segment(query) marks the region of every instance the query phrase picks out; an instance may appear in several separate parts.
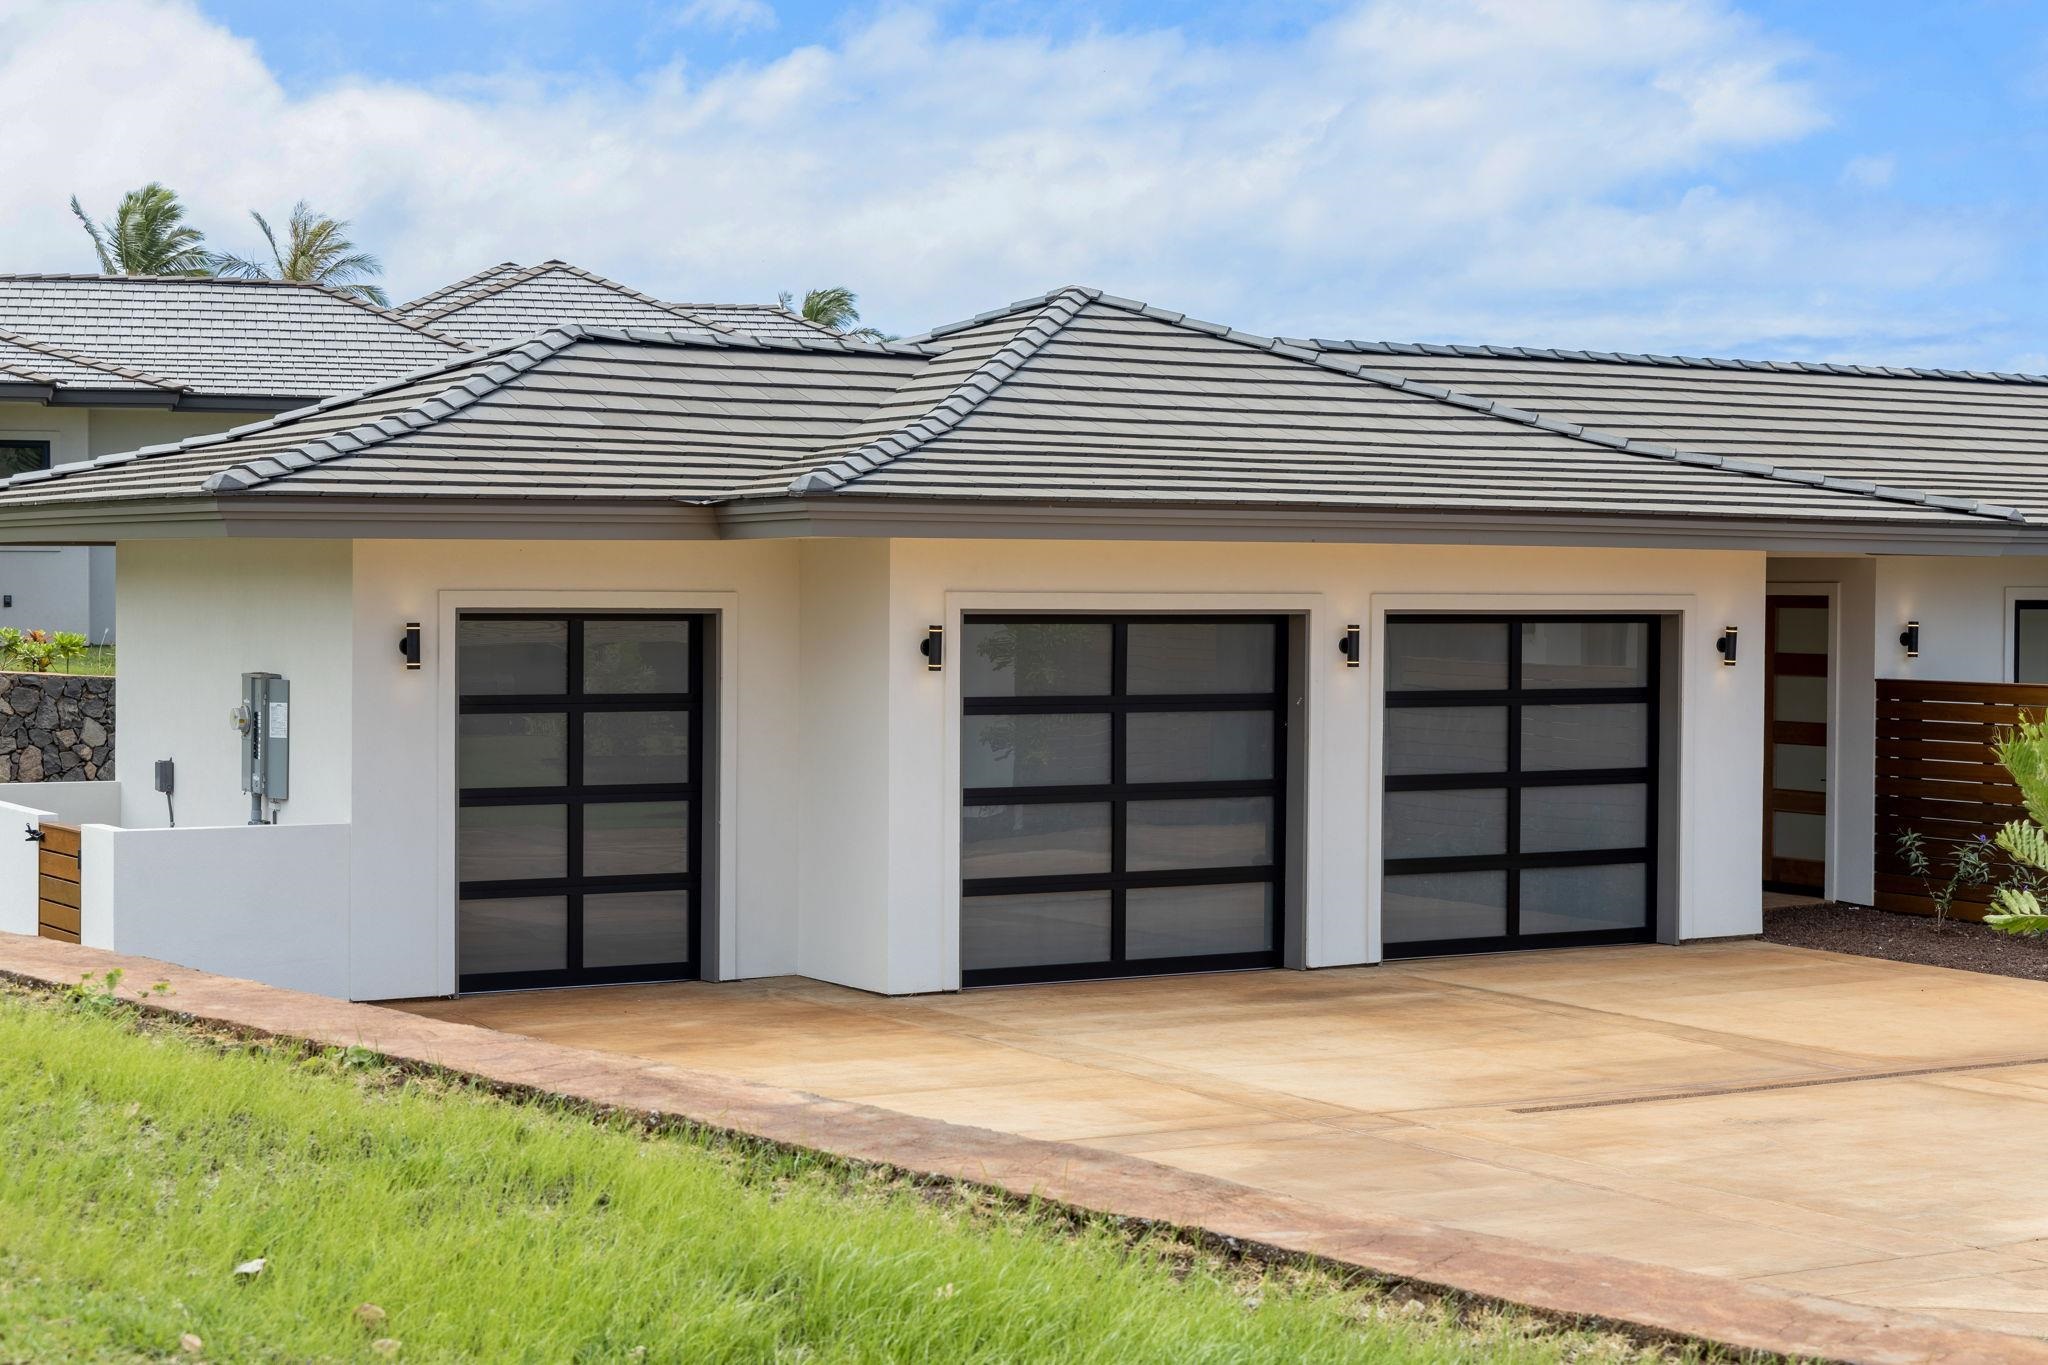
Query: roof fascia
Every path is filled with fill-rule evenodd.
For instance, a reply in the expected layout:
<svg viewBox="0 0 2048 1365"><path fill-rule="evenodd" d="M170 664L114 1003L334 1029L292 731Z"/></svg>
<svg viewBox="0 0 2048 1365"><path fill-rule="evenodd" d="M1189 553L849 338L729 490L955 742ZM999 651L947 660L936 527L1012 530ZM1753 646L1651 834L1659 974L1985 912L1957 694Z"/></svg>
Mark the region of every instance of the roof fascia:
<svg viewBox="0 0 2048 1365"><path fill-rule="evenodd" d="M369 498L269 494L251 497L186 497L117 499L0 507L0 544L111 544L126 540L224 538L265 539L485 539L622 541L715 540L722 536L712 509L663 499L605 500L589 499Z"/></svg>
<svg viewBox="0 0 2048 1365"><path fill-rule="evenodd" d="M843 493L814 498L775 498L728 502L715 507L724 537L734 539L817 537L1149 540L1538 545L1940 555L2048 554L2048 534L2010 523L1962 519L1930 525L1833 523L1752 518L1670 517L1537 513L1482 513L1218 504L1043 503L861 496Z"/></svg>

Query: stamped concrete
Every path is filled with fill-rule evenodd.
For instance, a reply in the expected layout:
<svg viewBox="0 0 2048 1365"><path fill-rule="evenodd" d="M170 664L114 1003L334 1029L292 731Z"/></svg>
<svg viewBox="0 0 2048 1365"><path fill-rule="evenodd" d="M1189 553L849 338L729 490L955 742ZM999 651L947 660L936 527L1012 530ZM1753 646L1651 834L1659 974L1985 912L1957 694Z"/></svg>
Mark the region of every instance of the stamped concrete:
<svg viewBox="0 0 2048 1365"><path fill-rule="evenodd" d="M172 986L161 1007L262 1032L361 1046L527 1089L698 1121L768 1139L1308 1254L1543 1309L1801 1356L1862 1361L2048 1361L2048 1344L2033 1337L2048 1310L2048 1209L2027 1179L1999 1180L1980 1155L2037 1129L2047 1104L2048 1006L2048 986L1753 944L1615 950L1337 971L1104 983L889 1000L799 981L627 988L415 1002L402 1010L354 1005L66 945L0 934L0 975L59 984L114 965Z"/></svg>

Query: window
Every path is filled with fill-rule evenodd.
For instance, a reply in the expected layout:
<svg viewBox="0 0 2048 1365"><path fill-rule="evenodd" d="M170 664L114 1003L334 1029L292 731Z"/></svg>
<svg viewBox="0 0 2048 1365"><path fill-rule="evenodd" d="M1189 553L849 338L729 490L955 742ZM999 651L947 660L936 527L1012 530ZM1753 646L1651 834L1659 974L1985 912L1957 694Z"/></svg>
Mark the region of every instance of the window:
<svg viewBox="0 0 2048 1365"><path fill-rule="evenodd" d="M963 633L961 962L964 985L1279 965L1283 809L1285 630L1274 617L968 618Z"/></svg>
<svg viewBox="0 0 2048 1365"><path fill-rule="evenodd" d="M47 440L22 438L0 435L0 477L11 477L18 474L48 469L51 465L51 442Z"/></svg>
<svg viewBox="0 0 2048 1365"><path fill-rule="evenodd" d="M2020 683L2048 683L2048 600L2023 600L2016 603L2014 681Z"/></svg>

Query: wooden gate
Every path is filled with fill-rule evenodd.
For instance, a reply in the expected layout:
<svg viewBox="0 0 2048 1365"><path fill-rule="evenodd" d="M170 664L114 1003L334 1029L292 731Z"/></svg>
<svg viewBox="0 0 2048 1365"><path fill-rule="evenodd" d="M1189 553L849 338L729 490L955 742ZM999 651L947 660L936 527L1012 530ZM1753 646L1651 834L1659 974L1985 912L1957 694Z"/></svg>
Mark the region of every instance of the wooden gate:
<svg viewBox="0 0 2048 1365"><path fill-rule="evenodd" d="M45 822L41 827L43 838L39 853L38 919L40 936L72 943L80 942L81 889L80 866L80 835L78 827Z"/></svg>
<svg viewBox="0 0 2048 1365"><path fill-rule="evenodd" d="M2021 714L2048 715L2048 686L1878 679L1876 686L1876 905L1887 910L1932 914L1936 908L1919 881L1909 873L1896 845L1900 832L1917 829L1941 878L1956 848L2025 815L2020 793L1991 750L1999 728L2012 726ZM1962 918L1981 919L1988 907L1992 886L1962 889L1951 912Z"/></svg>

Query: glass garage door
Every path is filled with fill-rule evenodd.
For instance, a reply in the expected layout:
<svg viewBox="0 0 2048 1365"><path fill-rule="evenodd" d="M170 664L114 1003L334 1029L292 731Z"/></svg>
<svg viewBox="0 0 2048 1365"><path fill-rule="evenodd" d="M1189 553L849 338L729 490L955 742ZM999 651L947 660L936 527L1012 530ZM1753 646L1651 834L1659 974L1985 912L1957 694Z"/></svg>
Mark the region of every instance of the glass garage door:
<svg viewBox="0 0 2048 1365"><path fill-rule="evenodd" d="M1411 616L1388 619L1385 655L1382 930L1386 957L1650 940L1654 924L1658 654L1658 622L1654 618Z"/></svg>
<svg viewBox="0 0 2048 1365"><path fill-rule="evenodd" d="M963 694L960 949L964 985L1275 966L1281 961L1280 918L1285 639L1281 621L1269 617L968 618L959 654Z"/></svg>
<svg viewBox="0 0 2048 1365"><path fill-rule="evenodd" d="M458 771L459 983L463 991L667 979L697 976L705 646L703 619L668 615L464 615L458 625Z"/></svg>

